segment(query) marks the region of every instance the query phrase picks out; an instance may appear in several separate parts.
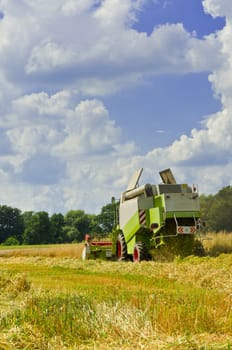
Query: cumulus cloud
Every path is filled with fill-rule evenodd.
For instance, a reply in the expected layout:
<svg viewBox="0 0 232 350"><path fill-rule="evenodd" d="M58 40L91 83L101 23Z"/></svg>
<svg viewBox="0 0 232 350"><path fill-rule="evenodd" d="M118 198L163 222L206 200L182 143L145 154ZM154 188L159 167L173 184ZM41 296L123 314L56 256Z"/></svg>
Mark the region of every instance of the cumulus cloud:
<svg viewBox="0 0 232 350"><path fill-rule="evenodd" d="M49 196L46 207L51 209L51 197L54 201L53 210L69 210L71 204L75 207L82 207L86 202L85 193L90 197L90 191L97 194L91 203L93 208L99 208L99 202L104 198L107 203L108 190L116 191L116 174L118 170L116 166L117 158L123 159L134 154L136 147L132 142L121 144L121 130L109 116L109 112L101 101L96 99L81 100L74 105L74 96L66 91L62 91L50 96L46 93L33 93L29 95L25 95L12 101L10 114L6 115L0 128L2 135L1 141L2 151L0 155L0 166L5 185L5 191L9 191L10 183L15 188L25 188L24 196L29 202L32 209L36 207L41 209L45 201L45 194ZM12 197L12 203L16 202L18 196L16 192ZM101 188L108 188L105 193ZM7 125L6 120L11 120Z"/></svg>
<svg viewBox="0 0 232 350"><path fill-rule="evenodd" d="M173 167L179 179L183 181L192 181L200 183L202 192L215 192L222 187L232 183L232 177L231 173L232 165L232 157L231 153L232 141L231 133L232 125L232 85L231 81L232 67L232 48L231 44L232 32L232 5L231 1L211 0L205 0L203 3L205 11L213 16L226 16L226 25L215 37L209 36L208 41L216 41L217 50L220 52L221 58L213 68L209 76L209 80L212 84L214 92L216 98L220 99L223 108L219 112L204 118L199 129L193 129L189 135L183 135L168 147L161 149L155 149L147 154L144 158L137 158L134 163L143 164L149 168L149 163L159 164L159 167ZM194 50L195 58L198 50ZM206 54L201 63L207 58ZM204 53L204 49L199 51Z"/></svg>
<svg viewBox="0 0 232 350"><path fill-rule="evenodd" d="M135 31L132 25L137 19L137 14L147 0L105 0L100 2L95 0L76 1L72 0L28 1L18 2L1 0L0 5L0 11L4 13L4 17L0 22L0 34L2 39L0 45L0 61L7 79L22 87L29 84L33 89L52 87L62 91L65 83L71 88L76 88L86 94L98 95L98 90L106 92L114 91L135 83L139 84L147 75L171 72L183 73L208 70L217 65L220 58L218 47L219 42L213 39L213 35L200 40L195 38L193 34L186 32L182 24L169 24L154 28L153 32L149 35ZM211 57L210 68L207 60L202 60L202 56ZM95 82L90 90L89 82Z"/></svg>
<svg viewBox="0 0 232 350"><path fill-rule="evenodd" d="M203 0L203 5L206 12L210 14L214 18L219 16L228 18L228 20L231 20L232 14L231 1L229 0Z"/></svg>
<svg viewBox="0 0 232 350"><path fill-rule="evenodd" d="M22 1L0 0L0 12L4 14L0 21L0 104L1 108L0 123L0 178L2 185L1 201L26 210L66 211L72 208L81 208L94 212L125 188L130 175L140 166L146 168L145 182L159 181L156 175L160 169L172 166L179 181L201 182L203 192L219 188L226 182L232 183L231 169L232 165L230 152L232 144L230 133L232 121L231 66L232 6L230 0L203 0L205 12L213 16L227 16L226 26L221 31L199 39L186 31L181 23L164 25L154 28L150 35L136 31L133 25L146 0L65 0L26 0ZM168 73L183 74L207 71L216 96L222 100L222 111L204 119L199 130L193 129L189 135L183 135L168 147L155 149L144 155L139 154L133 141L123 142L120 128L111 117L110 112L98 97L141 83L155 75Z"/></svg>
<svg viewBox="0 0 232 350"><path fill-rule="evenodd" d="M120 130L116 127L114 122L110 120L106 109L100 101L94 100L87 100L81 102L75 109L68 114L64 131L67 135L62 143L57 146L57 152L60 154L71 154L75 155L80 154L94 154L107 152L108 153L114 150L114 145L117 144L117 140L119 140Z"/></svg>

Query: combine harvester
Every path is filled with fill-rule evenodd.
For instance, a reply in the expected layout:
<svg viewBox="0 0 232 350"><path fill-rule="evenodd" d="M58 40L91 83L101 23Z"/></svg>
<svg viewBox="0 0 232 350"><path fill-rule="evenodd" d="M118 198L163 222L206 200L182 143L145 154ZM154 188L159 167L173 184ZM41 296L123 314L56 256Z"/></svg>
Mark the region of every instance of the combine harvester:
<svg viewBox="0 0 232 350"><path fill-rule="evenodd" d="M86 238L85 245L82 256L83 259L94 257L103 257L120 261L127 260L138 261L155 259L157 252L162 255L163 253L168 251L172 256L187 256L196 253L196 249L201 250L202 246L201 242L197 239L200 231L200 210L199 197L197 186L190 186L186 184L177 184L171 170L167 169L160 172L163 183L154 185L146 184L142 186L137 186L143 170L142 168L133 175L126 190L122 194L119 202L115 204L115 228L112 234L112 241L91 241L90 237Z"/></svg>

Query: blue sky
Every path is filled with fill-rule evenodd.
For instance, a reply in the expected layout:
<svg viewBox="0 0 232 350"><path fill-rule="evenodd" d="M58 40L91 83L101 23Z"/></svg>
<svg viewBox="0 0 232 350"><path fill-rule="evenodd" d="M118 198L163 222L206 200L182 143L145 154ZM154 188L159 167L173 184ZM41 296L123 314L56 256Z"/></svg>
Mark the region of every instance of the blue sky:
<svg viewBox="0 0 232 350"><path fill-rule="evenodd" d="M188 32L195 32L197 37L201 38L206 35L210 34L216 30L222 29L225 24L225 19L221 17L214 18L208 14L205 13L201 0L174 0L176 1L168 0L160 0L156 1L148 1L141 11L138 17L138 21L133 27L140 31L145 31L149 34L151 33L154 27L168 23L182 23Z"/></svg>
<svg viewBox="0 0 232 350"><path fill-rule="evenodd" d="M204 73L180 75L166 75L158 76L152 79L148 86L130 88L129 91L105 98L105 103L110 109L112 114L122 128L124 137L126 139L134 140L140 149L142 153L144 153L155 147L162 147L167 146L172 142L180 137L184 133L189 134L193 128L199 128L203 117L215 112L221 108L221 104L219 100L214 98L211 86L208 80L208 74ZM140 99L140 103L136 102Z"/></svg>
<svg viewBox="0 0 232 350"><path fill-rule="evenodd" d="M113 116L120 124L123 130L124 137L128 139L133 139L139 146L141 152L147 152L154 147L166 146L185 133L189 134L193 128L199 128L199 124L203 117L219 110L221 106L220 100L214 97L211 85L208 81L208 76L209 72L199 72L201 73L179 75L173 74L162 74L148 79L149 83L145 86L130 87L130 89L104 99L105 103L110 109ZM168 23L182 23L188 32L195 32L197 37L202 38L206 35L222 29L225 24L225 17L220 17L214 18L204 12L201 0L177 0L173 1L161 0L156 1L148 1L138 15L137 21L132 27L141 32L146 32L149 36L155 27ZM139 104L135 101L142 100ZM132 122L136 118L136 123Z"/></svg>
<svg viewBox="0 0 232 350"><path fill-rule="evenodd" d="M214 193L222 187L232 183L231 131L232 123L232 2L228 0L51 0L18 0L1 0L0 5L0 102L0 161L1 203L25 210L56 212L64 213L71 209L82 209L96 214L114 196L119 199L121 191L125 189L132 173L139 168L144 167L142 181L152 183L159 181L158 171L171 166L178 182L198 183L201 194Z"/></svg>

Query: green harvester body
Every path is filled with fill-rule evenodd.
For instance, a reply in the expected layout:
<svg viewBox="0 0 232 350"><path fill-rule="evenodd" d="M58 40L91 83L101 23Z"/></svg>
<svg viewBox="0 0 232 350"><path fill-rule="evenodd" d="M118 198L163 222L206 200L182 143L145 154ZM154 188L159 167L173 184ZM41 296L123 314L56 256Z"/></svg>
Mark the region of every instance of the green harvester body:
<svg viewBox="0 0 232 350"><path fill-rule="evenodd" d="M117 228L114 232L113 237L112 254L120 260L125 260L129 255L134 261L141 260L148 260L152 255L152 251L167 244L169 238L180 241L184 241L191 245L199 232L200 222L200 210L199 195L197 190L197 186L190 186L186 184L177 184L170 169L166 169L159 173L164 183L153 185L148 184L141 186L137 185L143 169L141 169L133 175L126 191L122 193L119 204L118 213L118 223ZM182 252L184 256L186 252Z"/></svg>
<svg viewBox="0 0 232 350"><path fill-rule="evenodd" d="M138 187L138 183L143 169L139 169L133 176L126 190L122 194L119 202L114 202L115 210L115 228L112 234L112 239L111 254L109 251L109 243L105 247L103 242L100 246L91 246L91 255L96 254L96 251L102 252L107 251L108 257L118 260L132 260L134 261L149 260L153 258L153 252L160 251L169 245L169 249L177 255L188 255L193 253L194 242L199 233L200 223L200 209L199 196L197 186L190 186L186 184L177 184L173 175L170 169L166 169L160 172L163 182L155 185L146 184Z"/></svg>

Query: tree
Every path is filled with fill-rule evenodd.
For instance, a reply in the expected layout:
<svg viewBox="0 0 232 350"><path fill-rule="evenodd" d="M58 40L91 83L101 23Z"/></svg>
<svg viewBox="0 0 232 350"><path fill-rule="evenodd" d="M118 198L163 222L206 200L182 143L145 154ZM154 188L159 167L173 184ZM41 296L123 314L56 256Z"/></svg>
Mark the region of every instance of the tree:
<svg viewBox="0 0 232 350"><path fill-rule="evenodd" d="M63 229L63 233L65 241L70 243L77 242L81 241L81 235L77 228L75 226L71 226L65 225Z"/></svg>
<svg viewBox="0 0 232 350"><path fill-rule="evenodd" d="M221 189L216 195L202 196L200 198L202 217L206 219L207 225L207 229L218 232L223 231L232 232L232 219L231 221L232 214L232 187L228 186Z"/></svg>
<svg viewBox="0 0 232 350"><path fill-rule="evenodd" d="M116 204L114 203L109 203L111 204L106 204L106 205L102 207L101 212L97 217L97 219L98 223L102 230L102 233L108 234L108 233L112 232L116 220L115 216L116 212Z"/></svg>
<svg viewBox="0 0 232 350"><path fill-rule="evenodd" d="M47 212L42 211L37 213L29 212L27 213L25 221L25 230L23 234L23 243L26 244L43 244L50 243L50 222L49 217Z"/></svg>
<svg viewBox="0 0 232 350"><path fill-rule="evenodd" d="M1 205L3 206L0 206L0 243L4 242L5 241L10 237L15 237L20 243L22 239L22 235L24 228L23 220L20 209L10 207L5 205Z"/></svg>
<svg viewBox="0 0 232 350"><path fill-rule="evenodd" d="M88 213L88 217L90 221L89 233L93 236L93 235L95 236L102 235L103 232L101 226L99 224L98 217L97 215L89 214Z"/></svg>
<svg viewBox="0 0 232 350"><path fill-rule="evenodd" d="M64 221L64 216L60 213L58 214L53 214L50 219L50 229L51 243L62 243L66 241L66 237L64 229L65 222Z"/></svg>
<svg viewBox="0 0 232 350"><path fill-rule="evenodd" d="M16 246L20 244L20 243L16 237L12 236L11 236L7 238L4 243L2 243L3 245L8 246Z"/></svg>
<svg viewBox="0 0 232 350"><path fill-rule="evenodd" d="M228 186L223 188L215 195L210 211L210 216L209 218L211 226L217 232L223 230L228 232L232 232L232 219L231 221L232 213L232 186Z"/></svg>
<svg viewBox="0 0 232 350"><path fill-rule="evenodd" d="M82 210L70 210L65 216L64 221L65 219L65 226L66 226L65 230L67 235L73 237L73 234L76 238L74 239L81 242L84 238L86 233L91 233L91 219L89 215L87 214ZM70 228L68 230L67 226L68 227Z"/></svg>
<svg viewBox="0 0 232 350"><path fill-rule="evenodd" d="M34 213L33 211L27 211L23 213L22 216L24 224L24 227L26 227L30 221L32 216Z"/></svg>

